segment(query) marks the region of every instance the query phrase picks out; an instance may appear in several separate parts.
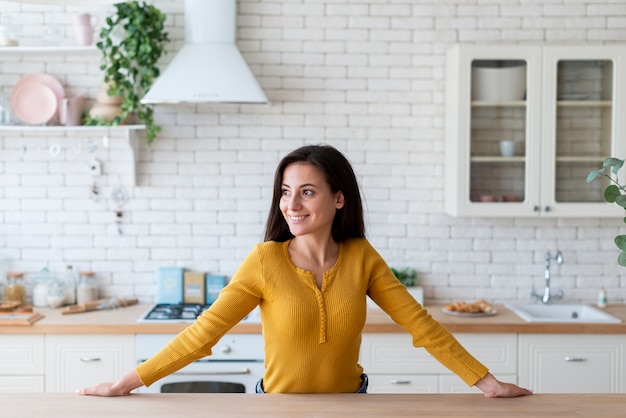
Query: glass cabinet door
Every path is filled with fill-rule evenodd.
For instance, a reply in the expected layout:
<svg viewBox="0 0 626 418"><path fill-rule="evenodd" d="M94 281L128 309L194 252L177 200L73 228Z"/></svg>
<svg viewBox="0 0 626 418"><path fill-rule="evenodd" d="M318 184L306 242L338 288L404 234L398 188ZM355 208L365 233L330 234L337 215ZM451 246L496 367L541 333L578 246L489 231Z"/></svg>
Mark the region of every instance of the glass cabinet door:
<svg viewBox="0 0 626 418"><path fill-rule="evenodd" d="M448 60L447 121L446 131L448 145L446 151L448 174L454 176L455 184L450 183L449 193L446 197L446 212L458 216L483 216L504 217L533 215L532 207L539 198L539 192L536 186L539 169L539 152L533 142L540 134L539 112L540 96L537 84L540 80L541 48L536 46L518 46L514 48L503 46L486 46L461 46L448 52ZM451 73L458 65L458 74Z"/></svg>
<svg viewBox="0 0 626 418"><path fill-rule="evenodd" d="M471 65L472 80L471 89L470 154L470 171L469 194L471 202L490 203L499 202L510 203L523 201L525 197L525 176L526 168L525 150L526 146L527 104L526 98L527 86L526 70L528 63L524 60L490 60L474 59Z"/></svg>
<svg viewBox="0 0 626 418"><path fill-rule="evenodd" d="M544 188L542 192L543 212L566 216L595 216L619 212L604 202L603 191L608 184L603 178L587 184L585 180L590 171L600 168L604 159L610 156L624 158L623 135L616 113L621 101L618 78L621 58L620 47L594 47L590 50L570 47L546 48L544 62L546 74L544 94L550 96L544 98L544 138L546 142L543 161L545 169Z"/></svg>

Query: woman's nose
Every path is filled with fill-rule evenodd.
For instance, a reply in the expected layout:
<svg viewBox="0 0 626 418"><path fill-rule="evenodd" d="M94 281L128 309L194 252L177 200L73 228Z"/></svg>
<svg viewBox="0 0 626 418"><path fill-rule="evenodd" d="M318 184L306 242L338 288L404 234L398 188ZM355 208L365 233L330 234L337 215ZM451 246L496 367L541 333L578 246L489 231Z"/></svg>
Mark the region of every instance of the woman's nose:
<svg viewBox="0 0 626 418"><path fill-rule="evenodd" d="M301 205L301 201L300 196L296 195L291 195L293 196L290 196L287 204L289 209L295 208L299 208Z"/></svg>

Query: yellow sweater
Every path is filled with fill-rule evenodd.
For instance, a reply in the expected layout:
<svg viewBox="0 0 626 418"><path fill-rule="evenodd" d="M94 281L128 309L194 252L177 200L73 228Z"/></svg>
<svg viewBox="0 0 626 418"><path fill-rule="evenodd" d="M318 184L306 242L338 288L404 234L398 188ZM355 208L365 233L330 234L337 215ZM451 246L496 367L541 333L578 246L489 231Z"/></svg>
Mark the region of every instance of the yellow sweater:
<svg viewBox="0 0 626 418"><path fill-rule="evenodd" d="M255 306L259 305L265 345L264 389L266 393L317 393L356 392L360 386L363 370L358 361L362 330L366 319L366 293L396 322L412 335L414 347L423 347L470 386L486 375L488 370L465 350L449 332L429 315L412 297L395 277L377 251L364 239L353 239L341 243L337 263L324 274L322 288L318 289L313 273L297 268L290 260L287 249L289 242L267 242L257 245L211 307L152 358L135 367L142 381L146 386L198 359L211 354L211 349L228 330L246 316Z"/></svg>

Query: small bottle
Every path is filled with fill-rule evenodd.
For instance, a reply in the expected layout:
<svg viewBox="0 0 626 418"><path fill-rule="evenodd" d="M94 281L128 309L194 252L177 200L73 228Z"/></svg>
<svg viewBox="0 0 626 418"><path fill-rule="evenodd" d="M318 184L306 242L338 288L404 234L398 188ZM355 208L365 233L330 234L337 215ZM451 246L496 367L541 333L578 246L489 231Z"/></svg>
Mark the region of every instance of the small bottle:
<svg viewBox="0 0 626 418"><path fill-rule="evenodd" d="M76 300L77 304L82 304L93 301L97 300L97 296L98 290L94 278L94 272L79 272L79 279L78 283L76 287Z"/></svg>
<svg viewBox="0 0 626 418"><path fill-rule="evenodd" d="M26 301L26 294L25 287L23 281L23 273L9 272L7 275L7 282L5 290L5 297L7 301L14 301L18 302L22 305L24 305Z"/></svg>
<svg viewBox="0 0 626 418"><path fill-rule="evenodd" d="M607 293L606 289L603 287L599 290L597 302L597 306L601 308L605 308L606 307L608 302L607 299Z"/></svg>
<svg viewBox="0 0 626 418"><path fill-rule="evenodd" d="M77 278L72 266L73 265L67 265L64 279L65 297L64 304L68 305L72 305L76 304L76 294Z"/></svg>

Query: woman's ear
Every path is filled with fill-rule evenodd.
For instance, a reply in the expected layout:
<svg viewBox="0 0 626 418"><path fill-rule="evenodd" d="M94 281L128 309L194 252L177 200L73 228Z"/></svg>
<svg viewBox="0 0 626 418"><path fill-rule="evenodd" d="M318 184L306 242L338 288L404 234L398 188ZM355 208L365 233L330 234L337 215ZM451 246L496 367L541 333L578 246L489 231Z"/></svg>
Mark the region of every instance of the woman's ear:
<svg viewBox="0 0 626 418"><path fill-rule="evenodd" d="M345 201L343 193L341 191L337 193L336 204L336 209L340 209L344 207Z"/></svg>

